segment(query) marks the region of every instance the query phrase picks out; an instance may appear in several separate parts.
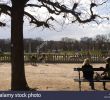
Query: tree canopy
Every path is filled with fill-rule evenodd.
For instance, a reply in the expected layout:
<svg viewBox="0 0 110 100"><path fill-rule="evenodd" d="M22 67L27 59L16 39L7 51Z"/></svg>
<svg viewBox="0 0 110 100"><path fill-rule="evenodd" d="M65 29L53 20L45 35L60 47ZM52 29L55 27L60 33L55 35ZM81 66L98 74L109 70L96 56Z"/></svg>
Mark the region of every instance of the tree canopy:
<svg viewBox="0 0 110 100"><path fill-rule="evenodd" d="M90 1L86 8L89 8L87 9L86 10L88 11L83 11L86 9L83 9L81 8L82 6L80 3L81 0L78 1L80 2L74 2L77 0L71 0L73 1L69 0L15 0L17 1L13 0L4 0L4 2L1 2L0 5L0 15L5 14L10 16L11 18L12 5L14 4L16 7L15 3L16 1L16 4L23 4L25 10L24 11L24 16L25 16L29 19L29 23L35 24L38 27L42 26L47 28L51 27L51 23L49 22L54 21L56 21L57 20L54 15L58 16L60 15L63 19L67 20L65 19L71 19L71 22L74 23L74 22L85 23L89 22L94 21L97 23L98 23L96 19L97 18L102 18L100 19L106 18L108 19L107 17L103 17L103 18L99 15L98 16L95 12L94 14L94 8L99 6L107 2L108 1L103 1L102 3L98 4L97 4L91 0L87 0ZM39 18L36 16L38 16L43 12L38 12L37 13L38 9L46 9L48 13L46 14L48 15L43 15L42 13L42 16L46 16L46 17L43 21L43 18ZM29 11L30 8L34 9L35 13L34 11L35 14L33 15L31 11ZM7 23L1 22L0 21L0 26L5 26L6 24Z"/></svg>

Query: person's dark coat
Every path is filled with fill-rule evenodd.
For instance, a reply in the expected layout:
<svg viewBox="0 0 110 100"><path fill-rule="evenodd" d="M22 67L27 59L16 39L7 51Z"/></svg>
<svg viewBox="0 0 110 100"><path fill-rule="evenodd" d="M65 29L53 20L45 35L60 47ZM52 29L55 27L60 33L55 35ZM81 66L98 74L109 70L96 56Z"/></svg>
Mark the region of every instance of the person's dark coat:
<svg viewBox="0 0 110 100"><path fill-rule="evenodd" d="M89 80L93 79L94 72L93 69L92 65L88 64L86 64L82 66L83 72L83 76L84 78Z"/></svg>

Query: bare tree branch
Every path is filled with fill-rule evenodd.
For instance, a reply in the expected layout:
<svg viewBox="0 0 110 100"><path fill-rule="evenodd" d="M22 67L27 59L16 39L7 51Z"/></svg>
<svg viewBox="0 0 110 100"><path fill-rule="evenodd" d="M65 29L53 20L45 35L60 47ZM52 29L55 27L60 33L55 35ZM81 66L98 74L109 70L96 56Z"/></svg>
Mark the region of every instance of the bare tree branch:
<svg viewBox="0 0 110 100"><path fill-rule="evenodd" d="M73 23L77 21L80 23L85 23L93 21L97 22L95 21L96 17L98 17L102 19L103 19L103 17L101 17L93 12L93 8L99 6L97 5L101 5L107 2L109 0L107 0L100 4L98 4L91 2L90 7L90 16L89 14L88 18L85 19L81 18L81 14L83 13L77 11L77 9L79 5L79 3L74 3L72 8L71 9L60 3L56 1L46 0L38 0L41 4L42 5L38 4L40 5L35 4L25 4L25 7L35 7L39 8L43 7L47 8L48 12L51 14L60 15L61 13L68 14L72 14L75 19L71 21ZM49 28L49 24L48 21L50 20L54 20L54 18L50 16L46 21L41 21L37 20L34 16L29 13L25 11L24 14L25 15L26 15L31 19L30 23L33 23L37 25L37 27L44 26ZM11 7L5 4L0 4L0 15L3 13L8 15L11 16ZM26 3L30 0L24 0L25 2ZM107 20L110 18L104 17L105 18L107 18ZM4 24L0 24L3 25L4 27ZM63 16L66 17L68 16Z"/></svg>
<svg viewBox="0 0 110 100"><path fill-rule="evenodd" d="M0 15L3 13L7 15L11 16L11 7L7 5L3 4L0 4Z"/></svg>
<svg viewBox="0 0 110 100"><path fill-rule="evenodd" d="M85 19L81 19L80 17L81 13L77 12L76 10L78 6L78 3L74 3L73 7L72 8L72 9L67 8L65 5L61 5L61 4L57 2L53 2L49 0L37 0L42 3L44 7L46 7L48 9L49 13L52 13L53 15L53 13L57 15L59 15L61 13L69 13L73 15L79 23L85 23L89 22L94 21L94 19L99 15L94 14L92 9L97 6L99 6L97 4L93 3L90 4L90 14L89 18ZM107 2L107 1L104 2L100 4L100 5ZM50 5L51 7L52 8L49 7Z"/></svg>
<svg viewBox="0 0 110 100"><path fill-rule="evenodd" d="M0 15L3 13L7 15L11 16L11 7L9 7L9 6L4 4L0 4ZM0 22L0 26L6 26L6 23Z"/></svg>
<svg viewBox="0 0 110 100"><path fill-rule="evenodd" d="M6 24L2 22L0 22L0 26L6 26Z"/></svg>
<svg viewBox="0 0 110 100"><path fill-rule="evenodd" d="M37 25L37 27L44 26L47 28L49 28L50 27L48 21L51 20L53 21L55 19L53 17L49 17L46 21L41 21L37 20L34 16L29 13L25 11L24 14L30 18L32 20L29 22Z"/></svg>
<svg viewBox="0 0 110 100"><path fill-rule="evenodd" d="M99 4L97 4L97 6L105 4L108 0L105 1Z"/></svg>
<svg viewBox="0 0 110 100"><path fill-rule="evenodd" d="M36 7L40 8L44 6L43 5L31 4L26 4L25 7Z"/></svg>

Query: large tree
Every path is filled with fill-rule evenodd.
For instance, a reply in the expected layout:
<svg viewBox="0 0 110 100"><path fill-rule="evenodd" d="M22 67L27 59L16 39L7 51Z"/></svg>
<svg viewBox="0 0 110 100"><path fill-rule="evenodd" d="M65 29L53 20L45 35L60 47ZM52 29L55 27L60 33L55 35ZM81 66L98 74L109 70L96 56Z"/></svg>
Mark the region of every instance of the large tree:
<svg viewBox="0 0 110 100"><path fill-rule="evenodd" d="M89 11L86 12L80 8L80 4L78 2L74 2L76 0L73 0L73 2L72 6L68 6L68 1L70 0L8 0L10 2L8 3L0 3L0 14L4 14L3 13L10 16L11 18L11 63L12 67L11 72L12 70L11 79L11 90L29 90L28 84L27 84L25 76L24 59L24 54L23 37L23 24L25 20L23 19L24 17L25 16L29 18L30 23L34 24L38 27L42 26L46 28L50 28L51 26L50 22L55 21L57 20L55 16L60 16L64 19L66 20L70 18L72 23L78 22L81 23L85 23L93 21L95 21L96 17L102 18L93 12L93 8L99 6L94 2L89 3ZM43 8L47 9L48 13L48 18L44 20L42 20L42 18L39 19L35 16L29 11L25 8L30 8L28 7L33 7L34 10ZM1 27L2 26L4 26L7 24L3 22L0 22ZM40 12L36 14L36 12L35 11L35 15L38 15ZM101 5L106 2L103 2ZM35 2L36 1L36 3L32 3ZM44 14L43 16L45 16ZM83 12L84 11L84 14ZM84 16L85 15L87 16Z"/></svg>

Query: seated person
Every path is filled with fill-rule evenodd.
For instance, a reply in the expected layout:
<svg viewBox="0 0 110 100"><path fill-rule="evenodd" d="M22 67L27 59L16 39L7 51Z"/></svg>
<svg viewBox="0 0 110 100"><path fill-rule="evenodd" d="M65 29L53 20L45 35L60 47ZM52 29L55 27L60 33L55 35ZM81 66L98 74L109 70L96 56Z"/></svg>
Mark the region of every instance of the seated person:
<svg viewBox="0 0 110 100"><path fill-rule="evenodd" d="M92 64L91 66L88 58L84 60L82 68L83 70L83 77L89 81L89 85L90 85L92 90L95 90L94 86L93 77L94 73Z"/></svg>
<svg viewBox="0 0 110 100"><path fill-rule="evenodd" d="M106 60L106 65L105 70L101 75L103 76L103 80L104 79L108 80L106 79L110 80L110 57L107 57ZM106 86L105 88L106 82L103 82L103 86L104 90L106 90Z"/></svg>

